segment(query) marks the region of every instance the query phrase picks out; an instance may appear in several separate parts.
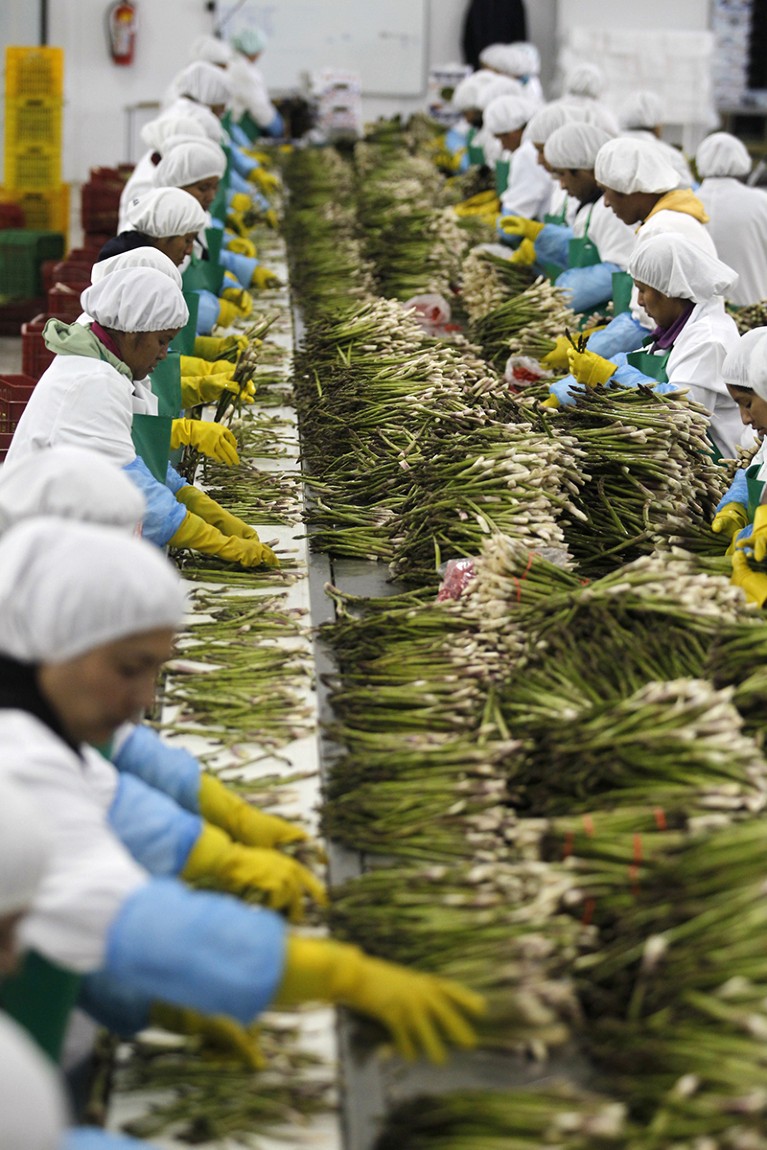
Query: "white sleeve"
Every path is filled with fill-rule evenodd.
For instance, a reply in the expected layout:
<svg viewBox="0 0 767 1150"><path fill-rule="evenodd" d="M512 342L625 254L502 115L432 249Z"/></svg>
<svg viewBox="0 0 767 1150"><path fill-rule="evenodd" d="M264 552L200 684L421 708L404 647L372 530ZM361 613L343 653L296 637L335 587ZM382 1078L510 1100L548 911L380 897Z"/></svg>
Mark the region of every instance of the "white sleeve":
<svg viewBox="0 0 767 1150"><path fill-rule="evenodd" d="M513 154L507 187L501 198L501 210L503 215L517 215L533 219L540 219L547 210L551 201L553 181L548 172L538 163L536 150L533 144L525 140Z"/></svg>

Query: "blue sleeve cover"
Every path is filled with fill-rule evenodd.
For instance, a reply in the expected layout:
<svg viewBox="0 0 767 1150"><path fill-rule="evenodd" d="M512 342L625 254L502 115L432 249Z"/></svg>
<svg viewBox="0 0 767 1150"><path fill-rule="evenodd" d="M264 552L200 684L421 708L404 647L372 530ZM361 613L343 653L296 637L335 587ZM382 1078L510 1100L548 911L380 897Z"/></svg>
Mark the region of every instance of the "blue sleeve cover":
<svg viewBox="0 0 767 1150"><path fill-rule="evenodd" d="M734 502L739 503L748 508L748 493L746 473L746 469L741 468L737 471L729 488L717 505L716 510L718 513L727 503Z"/></svg>
<svg viewBox="0 0 767 1150"><path fill-rule="evenodd" d="M144 725L138 725L122 745L112 761L117 770L140 778L151 787L166 794L187 811L199 815L199 796L201 776L201 767L196 758L184 749L168 746L153 729Z"/></svg>
<svg viewBox="0 0 767 1150"><path fill-rule="evenodd" d="M227 191L228 196L240 192L251 197L256 187L248 181L233 168L232 168L229 174L229 179Z"/></svg>
<svg viewBox="0 0 767 1150"><path fill-rule="evenodd" d="M612 298L612 273L623 269L612 263L600 263L586 267L568 269L556 279L556 286L568 292L571 297L568 305L576 312L587 312ZM538 243L536 239L536 252L538 249Z"/></svg>
<svg viewBox="0 0 767 1150"><path fill-rule="evenodd" d="M177 501L172 491L153 477L143 460L137 457L122 469L142 492L146 501L146 508L142 524L142 534L144 539L160 547L165 547L182 523L187 513L187 509Z"/></svg>
<svg viewBox="0 0 767 1150"><path fill-rule="evenodd" d="M258 161L246 155L239 146L232 144L230 150L232 170L246 179L251 172L261 166Z"/></svg>
<svg viewBox="0 0 767 1150"><path fill-rule="evenodd" d="M614 382L625 388L636 388L642 385L655 389L657 384L656 380L646 375L637 369L625 362L625 356L615 356L612 362L616 362L617 369L612 377ZM619 359L624 361L618 364Z"/></svg>
<svg viewBox="0 0 767 1150"><path fill-rule="evenodd" d="M150 1011L154 999L132 990L106 972L102 971L85 976L81 981L77 1005L98 1024L106 1028L121 1038L129 1038L150 1025Z"/></svg>
<svg viewBox="0 0 767 1150"><path fill-rule="evenodd" d="M179 876L187 861L190 853L202 831L204 820L179 806L171 797L130 773L120 772L117 789L108 811L108 821L116 835L137 862L153 876Z"/></svg>
<svg viewBox="0 0 767 1150"><path fill-rule="evenodd" d="M638 349L649 333L640 323L631 316L630 312L625 312L613 318L605 328L591 335L587 345L587 349L613 361L618 352L628 352Z"/></svg>
<svg viewBox="0 0 767 1150"><path fill-rule="evenodd" d="M136 993L210 1014L225 1014L246 1025L271 1002L281 981L284 961L285 924L278 914L264 909L246 906L230 896L188 890L180 881L160 877L150 881L125 900L107 935L104 970Z"/></svg>
<svg viewBox="0 0 767 1150"><path fill-rule="evenodd" d="M264 130L271 137L276 138L284 136L284 121L282 115L276 110L272 119Z"/></svg>
<svg viewBox="0 0 767 1150"><path fill-rule="evenodd" d="M240 285L245 288L250 287L255 268L261 263L258 259L233 252L224 248L220 254L220 264L228 271L235 275Z"/></svg>
<svg viewBox="0 0 767 1150"><path fill-rule="evenodd" d="M736 541L742 541L750 538L754 529L754 523L748 524L737 533L736 537Z"/></svg>
<svg viewBox="0 0 767 1150"><path fill-rule="evenodd" d="M569 243L573 236L572 228L564 225L545 224L534 240L535 246L536 262L543 265L551 264L566 268L568 263L568 253ZM609 288L612 292L612 282Z"/></svg>
<svg viewBox="0 0 767 1150"><path fill-rule="evenodd" d="M217 296L213 293L206 290L201 290L197 292L199 299L198 313L196 325L196 334L201 335L209 334L217 322L220 304Z"/></svg>
<svg viewBox="0 0 767 1150"><path fill-rule="evenodd" d="M252 143L246 133L238 123L231 122L229 129L230 138L233 144L240 148L248 149L252 147Z"/></svg>
<svg viewBox="0 0 767 1150"><path fill-rule="evenodd" d="M155 1144L151 1144L143 1140L139 1141L124 1135L114 1134L97 1127L74 1127L65 1132L63 1142L58 1145L57 1150L143 1150L154 1150Z"/></svg>
<svg viewBox="0 0 767 1150"><path fill-rule="evenodd" d="M182 487L189 485L187 480L182 477L169 462L166 472L166 485L175 496Z"/></svg>

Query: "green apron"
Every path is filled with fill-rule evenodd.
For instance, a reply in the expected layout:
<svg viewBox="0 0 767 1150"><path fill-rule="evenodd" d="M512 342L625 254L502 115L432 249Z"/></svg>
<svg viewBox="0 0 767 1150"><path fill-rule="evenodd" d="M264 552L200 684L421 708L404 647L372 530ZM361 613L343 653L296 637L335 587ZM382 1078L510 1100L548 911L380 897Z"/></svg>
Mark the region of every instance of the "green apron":
<svg viewBox="0 0 767 1150"><path fill-rule="evenodd" d="M177 418L182 409L181 390L181 373L180 354L173 352L169 352L168 356L154 368L149 377L152 391L158 400L158 414L162 417Z"/></svg>
<svg viewBox="0 0 767 1150"><path fill-rule="evenodd" d="M132 440L137 454L142 460L157 481L164 484L166 480L170 451L171 428L172 418L145 414L134 414L132 418Z"/></svg>
<svg viewBox="0 0 767 1150"><path fill-rule="evenodd" d="M511 161L509 160L497 160L495 166L495 188L497 196L500 198L506 190L508 183Z"/></svg>
<svg viewBox="0 0 767 1150"><path fill-rule="evenodd" d="M19 971L4 980L0 988L0 1005L36 1042L41 1049L55 1062L59 1061L70 1014L78 998L82 976L64 969L44 958L34 951L29 951L24 954Z"/></svg>
<svg viewBox="0 0 767 1150"><path fill-rule="evenodd" d="M612 276L614 316L621 314L629 310L634 283L632 276L626 272L614 272Z"/></svg>
<svg viewBox="0 0 767 1150"><path fill-rule="evenodd" d="M189 312L189 318L186 324L171 342L170 349L184 355L193 355L199 306L199 295L195 292L184 292L184 296Z"/></svg>
<svg viewBox="0 0 767 1150"><path fill-rule="evenodd" d="M467 134L467 154L470 165L485 165L485 158L484 149L480 146L474 145L473 141L477 134L477 129L472 127Z"/></svg>
<svg viewBox="0 0 767 1150"><path fill-rule="evenodd" d="M593 208L593 204L586 222L583 237L573 237L570 241L568 247L568 268L584 268L594 266L602 261L597 247L588 235Z"/></svg>
<svg viewBox="0 0 767 1150"><path fill-rule="evenodd" d="M262 130L256 122L246 110L237 122L237 126L246 134L252 143L258 140L263 134Z"/></svg>
<svg viewBox="0 0 767 1150"><path fill-rule="evenodd" d="M224 146L224 150L227 160L227 166L224 174L219 183L218 189L214 200L209 209L211 216L223 222L226 218L227 212L227 194L229 183L229 175L231 168L231 150L228 146Z"/></svg>
<svg viewBox="0 0 767 1150"><path fill-rule="evenodd" d="M224 270L222 266L211 259L201 259L192 254L190 263L182 274L182 284L184 292L207 290L218 296L223 280Z"/></svg>
<svg viewBox="0 0 767 1150"><path fill-rule="evenodd" d="M654 353L641 349L627 354L627 363L658 383L668 382L667 363L673 349L670 348L660 353ZM651 341L647 340L645 346Z"/></svg>
<svg viewBox="0 0 767 1150"><path fill-rule="evenodd" d="M566 226L566 219L568 208L568 197L566 196L563 202L562 210L558 213L546 213L543 218L544 224L550 224L562 226Z"/></svg>
<svg viewBox="0 0 767 1150"><path fill-rule="evenodd" d="M753 464L746 469L746 476L748 496L748 503L747 508L748 512L749 522L753 523L756 510L761 504L763 494L766 480L758 477L763 468L767 469L767 462L764 461L760 463Z"/></svg>

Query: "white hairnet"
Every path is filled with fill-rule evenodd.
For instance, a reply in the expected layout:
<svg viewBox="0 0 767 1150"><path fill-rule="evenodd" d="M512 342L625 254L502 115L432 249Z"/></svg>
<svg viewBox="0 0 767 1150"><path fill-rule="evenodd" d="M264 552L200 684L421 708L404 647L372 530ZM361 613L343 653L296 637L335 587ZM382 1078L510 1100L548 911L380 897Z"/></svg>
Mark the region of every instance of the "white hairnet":
<svg viewBox="0 0 767 1150"><path fill-rule="evenodd" d="M174 106L178 111L179 105L183 110L183 114L192 118L202 127L205 137L216 144L220 144L227 141L227 135L218 117L212 112L211 108L181 95Z"/></svg>
<svg viewBox="0 0 767 1150"><path fill-rule="evenodd" d="M46 869L49 856L44 815L20 785L0 771L0 917L21 912L29 908ZM6 1146L0 1137L0 1145Z"/></svg>
<svg viewBox="0 0 767 1150"><path fill-rule="evenodd" d="M260 29L250 28L245 28L234 36L231 41L232 46L246 55L255 55L261 53L265 48L268 42L266 35Z"/></svg>
<svg viewBox="0 0 767 1150"><path fill-rule="evenodd" d="M594 169L597 154L602 146L612 138L609 134L596 125L581 121L572 121L555 130L548 138L544 147L544 157L550 166L557 169Z"/></svg>
<svg viewBox="0 0 767 1150"><path fill-rule="evenodd" d="M80 297L82 309L97 322L106 328L122 332L148 332L165 331L183 327L188 320L189 312L181 290L171 283L168 276L154 268L136 267L113 273L84 290Z"/></svg>
<svg viewBox="0 0 767 1150"><path fill-rule="evenodd" d="M732 268L703 250L685 236L672 232L652 236L638 243L629 261L628 272L635 280L652 288L667 296L702 303L717 295L723 295L737 279L737 274Z"/></svg>
<svg viewBox="0 0 767 1150"><path fill-rule="evenodd" d="M179 576L161 551L153 545L110 528L72 522L63 531L60 519L37 518L12 527L0 541L0 652L21 662L32 664L65 662L110 642L159 628L177 628L184 614L185 595Z"/></svg>
<svg viewBox="0 0 767 1150"><path fill-rule="evenodd" d="M744 144L731 134L724 132L716 132L705 138L698 147L695 158L696 167L700 178L722 176L741 177L746 176L751 170L752 160Z"/></svg>
<svg viewBox="0 0 767 1150"><path fill-rule="evenodd" d="M767 327L758 327L750 330L741 335L737 345L726 355L721 371L724 382L732 386L753 391L763 399L767 400Z"/></svg>
<svg viewBox="0 0 767 1150"><path fill-rule="evenodd" d="M107 258L95 263L91 270L91 284L98 284L105 276L130 268L154 268L171 278L178 288L182 288L182 276L180 270L167 255L154 246L145 245ZM5 472L0 472L1 477Z"/></svg>
<svg viewBox="0 0 767 1150"><path fill-rule="evenodd" d="M564 124L581 117L579 108L558 101L545 105L534 112L525 129L524 138L535 144L540 145L544 144L550 135Z"/></svg>
<svg viewBox="0 0 767 1150"><path fill-rule="evenodd" d="M54 1067L23 1029L5 1015L0 1015L0 1146L5 1150L60 1150L63 1143L67 1116L63 1093Z"/></svg>
<svg viewBox="0 0 767 1150"><path fill-rule="evenodd" d="M567 94L598 99L604 90L606 82L604 72L596 65L587 62L583 62L571 68L564 77L563 91Z"/></svg>
<svg viewBox="0 0 767 1150"><path fill-rule="evenodd" d="M629 194L637 192L662 193L678 188L679 175L664 157L660 149L652 141L629 137L621 137L609 141L601 148L596 160L595 171L597 181L604 186L623 194Z"/></svg>
<svg viewBox="0 0 767 1150"><path fill-rule="evenodd" d="M160 186L131 200L126 213L128 230L133 230L154 238L165 238L199 232L206 224L207 215L197 199L189 193L177 186Z"/></svg>
<svg viewBox="0 0 767 1150"><path fill-rule="evenodd" d="M222 178L226 170L226 157L224 151L217 143L207 140L190 140L164 151L162 158L154 172L154 180L158 188L166 187L183 188L198 181L213 178Z"/></svg>
<svg viewBox="0 0 767 1150"><path fill-rule="evenodd" d="M227 103L232 95L231 82L221 68L202 60L198 60L188 66L179 74L174 82L176 91L182 96L187 96L209 107Z"/></svg>
<svg viewBox="0 0 767 1150"><path fill-rule="evenodd" d="M483 86L496 82L498 77L495 73L484 70L479 70L460 80L454 89L451 101L454 107L462 111L479 108L480 93Z"/></svg>
<svg viewBox="0 0 767 1150"><path fill-rule="evenodd" d="M227 42L211 35L201 35L193 42L190 54L191 61L204 61L220 67L225 67L233 58L233 50Z"/></svg>
<svg viewBox="0 0 767 1150"><path fill-rule="evenodd" d="M631 93L620 105L618 112L618 118L620 126L623 130L640 129L651 129L663 122L663 106L661 98L652 90L638 89Z"/></svg>
<svg viewBox="0 0 767 1150"><path fill-rule="evenodd" d="M497 43L489 45L480 52L479 60L483 67L492 69L507 76L518 77L536 75L540 72L540 56L536 47L528 42L515 42L510 44Z"/></svg>
<svg viewBox="0 0 767 1150"><path fill-rule="evenodd" d="M122 469L101 453L75 446L58 445L28 454L4 464L0 471L0 537L16 524L28 519L45 516L124 529L132 533L144 518L145 497Z"/></svg>
<svg viewBox="0 0 767 1150"><path fill-rule="evenodd" d="M477 96L478 102L477 106L484 112L489 105L495 100L505 96L521 96L524 92L524 86L516 80L510 77L496 75L493 81L486 84L481 87Z"/></svg>
<svg viewBox="0 0 767 1150"><path fill-rule="evenodd" d="M161 151L163 143L170 137L179 135L206 138L206 132L199 120L191 116L173 115L165 115L150 121L141 128L140 135L143 142L155 151Z"/></svg>
<svg viewBox="0 0 767 1150"><path fill-rule="evenodd" d="M520 95L503 95L494 99L485 109L483 117L483 125L486 130L494 135L502 133L515 131L523 127L528 121L532 113L530 102Z"/></svg>
<svg viewBox="0 0 767 1150"><path fill-rule="evenodd" d="M575 118L599 127L612 136L617 136L620 131L618 120L612 111L604 104L598 101L589 100L571 105L575 110Z"/></svg>

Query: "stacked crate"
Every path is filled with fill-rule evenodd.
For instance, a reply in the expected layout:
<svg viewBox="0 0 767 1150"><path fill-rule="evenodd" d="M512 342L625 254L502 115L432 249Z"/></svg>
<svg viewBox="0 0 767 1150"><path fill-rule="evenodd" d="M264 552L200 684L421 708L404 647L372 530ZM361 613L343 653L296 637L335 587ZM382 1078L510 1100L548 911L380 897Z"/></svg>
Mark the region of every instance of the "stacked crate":
<svg viewBox="0 0 767 1150"><path fill-rule="evenodd" d="M18 204L23 211L25 228L66 234L69 220L69 203L68 188L62 181L63 50L55 47L7 47L6 53L4 176L4 186L0 194L0 200Z"/></svg>

